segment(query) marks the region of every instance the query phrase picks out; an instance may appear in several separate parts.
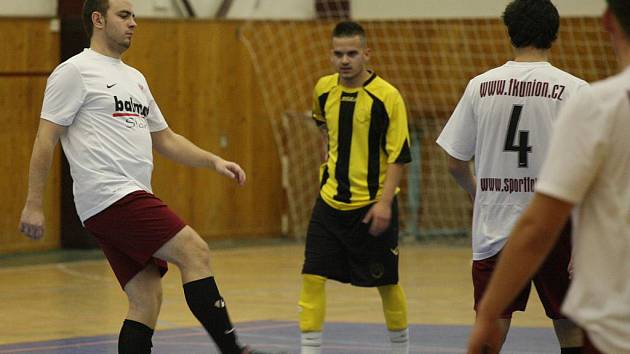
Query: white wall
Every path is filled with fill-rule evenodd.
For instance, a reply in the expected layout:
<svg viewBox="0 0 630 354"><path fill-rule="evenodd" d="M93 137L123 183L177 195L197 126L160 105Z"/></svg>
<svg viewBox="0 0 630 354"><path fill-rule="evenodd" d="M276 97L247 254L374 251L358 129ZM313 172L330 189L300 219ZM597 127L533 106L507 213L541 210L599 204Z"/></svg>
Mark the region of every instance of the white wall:
<svg viewBox="0 0 630 354"><path fill-rule="evenodd" d="M0 16L11 16L20 17L24 16L33 17L52 17L56 15L57 11L57 0L22 0L18 1L8 0L0 0Z"/></svg>
<svg viewBox="0 0 630 354"><path fill-rule="evenodd" d="M381 18L402 19L425 18L448 18L471 17L499 17L510 0L388 0L354 0L351 7L353 19L377 19ZM553 0L561 16L596 16L601 15L605 7L605 0Z"/></svg>
<svg viewBox="0 0 630 354"><path fill-rule="evenodd" d="M351 8L353 19L397 19L430 18L487 17L499 17L509 0L351 0ZM314 0L235 0L228 14L228 18L247 18L260 19L264 18L281 19L309 19L315 17ZM52 17L56 15L57 5L57 0L0 0L0 16L43 16ZM163 17L167 18L180 17L184 13L179 0L132 0L138 17ZM601 14L605 6L605 0L553 0L562 16L597 16ZM210 17L215 14L221 2L220 0L189 0L199 17Z"/></svg>
<svg viewBox="0 0 630 354"><path fill-rule="evenodd" d="M312 19L316 17L315 8L313 0L235 0L228 14L228 18L240 18L267 19L271 18L276 19Z"/></svg>

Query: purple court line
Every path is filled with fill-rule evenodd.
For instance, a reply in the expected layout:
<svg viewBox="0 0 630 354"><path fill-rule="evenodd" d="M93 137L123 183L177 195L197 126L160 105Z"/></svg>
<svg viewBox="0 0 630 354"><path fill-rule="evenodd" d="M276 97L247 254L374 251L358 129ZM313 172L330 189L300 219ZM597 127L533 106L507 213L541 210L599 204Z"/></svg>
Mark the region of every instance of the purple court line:
<svg viewBox="0 0 630 354"><path fill-rule="evenodd" d="M6 353L8 354L24 352L35 352L44 350L59 349L82 347L93 346L103 344L110 344L117 343L117 338L112 340L103 340L69 344L61 345L55 345L40 347L36 347L5 350L0 350L0 353ZM238 332L254 332L258 330L272 329L276 328L291 327L295 325L292 323L288 323L286 324L265 325L257 326L250 326L238 329ZM159 336L159 338L178 338L200 336L207 336L206 332L200 332L198 333L185 333ZM63 340L73 339L71 338L64 338Z"/></svg>
<svg viewBox="0 0 630 354"><path fill-rule="evenodd" d="M20 349L0 350L0 353L12 353L29 352L54 349L76 348L86 346L92 346L96 345L105 344L117 343L117 339L115 340L106 340L89 342L69 344L65 345L60 345L40 347L24 348Z"/></svg>

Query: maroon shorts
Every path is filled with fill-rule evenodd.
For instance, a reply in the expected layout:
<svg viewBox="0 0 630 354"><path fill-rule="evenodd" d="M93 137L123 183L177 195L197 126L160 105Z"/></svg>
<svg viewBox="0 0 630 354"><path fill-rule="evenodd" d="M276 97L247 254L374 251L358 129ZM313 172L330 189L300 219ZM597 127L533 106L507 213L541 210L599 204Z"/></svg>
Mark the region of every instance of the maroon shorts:
<svg viewBox="0 0 630 354"><path fill-rule="evenodd" d="M560 311L561 306L567 292L569 285L568 265L571 257L571 239L570 224L566 225L560 236L558 241L545 261L532 279L544 308L547 316L552 319L562 319L566 318ZM473 262L472 269L472 274L474 289L474 309L476 309L489 283L492 274L498 260L499 254L489 258ZM507 319L512 317L513 311L525 311L531 287L530 281L521 292L502 314L501 318Z"/></svg>
<svg viewBox="0 0 630 354"><path fill-rule="evenodd" d="M104 210L86 220L84 224L86 228L96 239L107 258L120 284L124 288L127 282L148 265L150 261L157 265L162 276L168 271L167 262L154 258L153 254L187 225L159 199L153 195L144 191L136 191L127 195Z"/></svg>

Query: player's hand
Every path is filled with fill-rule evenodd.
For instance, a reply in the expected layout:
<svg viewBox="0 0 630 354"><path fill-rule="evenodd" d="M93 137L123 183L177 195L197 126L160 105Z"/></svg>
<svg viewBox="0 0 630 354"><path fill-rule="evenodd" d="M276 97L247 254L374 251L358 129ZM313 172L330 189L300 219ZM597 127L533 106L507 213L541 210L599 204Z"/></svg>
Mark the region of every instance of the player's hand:
<svg viewBox="0 0 630 354"><path fill-rule="evenodd" d="M369 233L374 236L377 236L384 232L389 226L391 221L391 203L387 203L382 201L379 201L373 205L368 211L363 219L363 223L371 223L369 230Z"/></svg>
<svg viewBox="0 0 630 354"><path fill-rule="evenodd" d="M239 185L244 185L246 181L246 175L243 169L237 164L233 162L221 159L215 163L215 167L216 171L220 174L236 180Z"/></svg>
<svg viewBox="0 0 630 354"><path fill-rule="evenodd" d="M502 338L502 333L497 319L483 319L478 316L469 339L467 354L498 354L501 347Z"/></svg>
<svg viewBox="0 0 630 354"><path fill-rule="evenodd" d="M44 234L44 227L45 219L43 211L41 208L35 208L26 206L24 208L21 215L19 227L19 231L28 237L34 240L38 240L43 238Z"/></svg>

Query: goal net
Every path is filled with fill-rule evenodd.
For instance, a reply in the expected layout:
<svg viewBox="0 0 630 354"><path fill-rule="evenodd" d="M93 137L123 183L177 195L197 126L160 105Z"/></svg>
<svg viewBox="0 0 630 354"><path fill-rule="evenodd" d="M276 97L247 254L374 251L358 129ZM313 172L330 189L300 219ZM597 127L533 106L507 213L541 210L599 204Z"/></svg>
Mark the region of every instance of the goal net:
<svg viewBox="0 0 630 354"><path fill-rule="evenodd" d="M405 99L408 110L413 162L407 166L399 199L402 236L418 238L469 234L473 206L467 196L454 182L447 171L445 155L434 142L452 112L470 79L491 68L501 65L513 55L502 21L498 17L477 19L359 20L367 32L368 46L372 49L371 68L399 89ZM331 31L337 20L348 14L342 5L348 1L339 0L339 7L332 1L318 11L320 19L307 21L248 21L240 28L240 37L250 53L262 91L268 117L271 122L283 169L283 181L287 198L288 234L303 239L319 187L318 173L321 162L321 135L310 119L312 89L318 78L334 71L329 59ZM600 79L616 71L614 54L601 27L600 19L595 17L562 18L559 38L551 52L550 61L556 66L588 81Z"/></svg>

